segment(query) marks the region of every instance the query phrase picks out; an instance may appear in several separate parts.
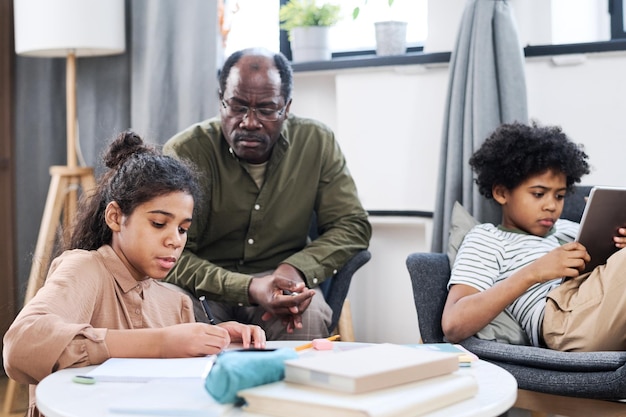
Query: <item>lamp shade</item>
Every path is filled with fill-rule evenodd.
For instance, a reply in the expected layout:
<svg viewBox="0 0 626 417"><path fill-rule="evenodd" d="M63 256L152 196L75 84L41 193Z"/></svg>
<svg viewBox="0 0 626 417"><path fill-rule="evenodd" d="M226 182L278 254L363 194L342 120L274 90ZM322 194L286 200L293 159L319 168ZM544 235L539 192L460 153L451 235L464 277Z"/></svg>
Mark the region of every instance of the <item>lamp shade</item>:
<svg viewBox="0 0 626 417"><path fill-rule="evenodd" d="M80 56L88 56L109 55L123 53L125 49L125 9L124 0L14 0L15 51L20 55L42 57L65 57L70 53Z"/></svg>

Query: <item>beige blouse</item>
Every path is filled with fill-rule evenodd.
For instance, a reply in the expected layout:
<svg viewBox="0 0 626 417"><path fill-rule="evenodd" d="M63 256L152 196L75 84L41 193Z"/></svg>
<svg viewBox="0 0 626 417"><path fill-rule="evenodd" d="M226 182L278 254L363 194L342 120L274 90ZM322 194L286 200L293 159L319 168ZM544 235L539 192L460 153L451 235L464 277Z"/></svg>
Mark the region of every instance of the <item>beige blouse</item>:
<svg viewBox="0 0 626 417"><path fill-rule="evenodd" d="M96 251L74 250L65 252L52 262L45 284L28 304L22 309L4 337L3 357L5 370L9 377L20 383L36 384L52 372L69 367L80 367L98 364L111 357L104 341L107 329L127 329L156 328L195 321L190 297L168 288L150 278L140 281L135 280L110 246L106 245ZM29 417L39 415L34 406L34 386L31 386Z"/></svg>

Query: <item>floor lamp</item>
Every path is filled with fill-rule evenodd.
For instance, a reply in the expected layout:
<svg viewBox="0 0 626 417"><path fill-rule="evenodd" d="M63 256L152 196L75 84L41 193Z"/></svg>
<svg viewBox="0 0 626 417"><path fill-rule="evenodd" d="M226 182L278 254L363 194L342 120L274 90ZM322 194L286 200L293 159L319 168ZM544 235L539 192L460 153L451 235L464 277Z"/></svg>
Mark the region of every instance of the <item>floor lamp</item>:
<svg viewBox="0 0 626 417"><path fill-rule="evenodd" d="M66 57L67 166L50 166L51 179L36 245L27 286L24 303L28 302L42 286L55 242L56 231L61 227L65 235L69 236L69 227L75 216L79 189L86 192L94 188L95 182L92 167L79 166L78 159L76 80L76 57L110 55L123 53L125 49L125 9L124 0L20 0L14 2L15 50L18 55L49 58L56 57ZM3 408L5 413L12 412L16 386L16 382L9 380Z"/></svg>

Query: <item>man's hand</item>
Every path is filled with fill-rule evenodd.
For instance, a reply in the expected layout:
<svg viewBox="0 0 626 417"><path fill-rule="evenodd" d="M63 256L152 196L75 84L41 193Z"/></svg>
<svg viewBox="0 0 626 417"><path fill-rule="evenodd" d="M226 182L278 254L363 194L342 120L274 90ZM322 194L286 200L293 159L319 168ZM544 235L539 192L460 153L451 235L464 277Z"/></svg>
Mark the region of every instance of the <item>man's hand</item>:
<svg viewBox="0 0 626 417"><path fill-rule="evenodd" d="M281 264L272 274L253 279L249 288L249 295L251 302L259 304L265 311L262 317L264 321L274 316L281 317L289 333L296 329L302 328L302 314L310 304L315 291L307 288L298 270L287 264Z"/></svg>

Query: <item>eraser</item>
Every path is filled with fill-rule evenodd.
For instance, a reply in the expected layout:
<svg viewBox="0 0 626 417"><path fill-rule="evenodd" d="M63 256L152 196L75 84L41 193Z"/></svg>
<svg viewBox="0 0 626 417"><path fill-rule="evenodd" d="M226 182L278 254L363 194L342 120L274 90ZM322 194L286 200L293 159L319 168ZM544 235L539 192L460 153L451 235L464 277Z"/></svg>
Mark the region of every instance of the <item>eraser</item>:
<svg viewBox="0 0 626 417"><path fill-rule="evenodd" d="M319 350L332 350L333 348L333 344L331 341L321 338L323 339L313 339L312 341L312 345L314 349Z"/></svg>
<svg viewBox="0 0 626 417"><path fill-rule="evenodd" d="M94 377L83 375L77 375L72 378L72 382L83 384L94 384L96 381Z"/></svg>

